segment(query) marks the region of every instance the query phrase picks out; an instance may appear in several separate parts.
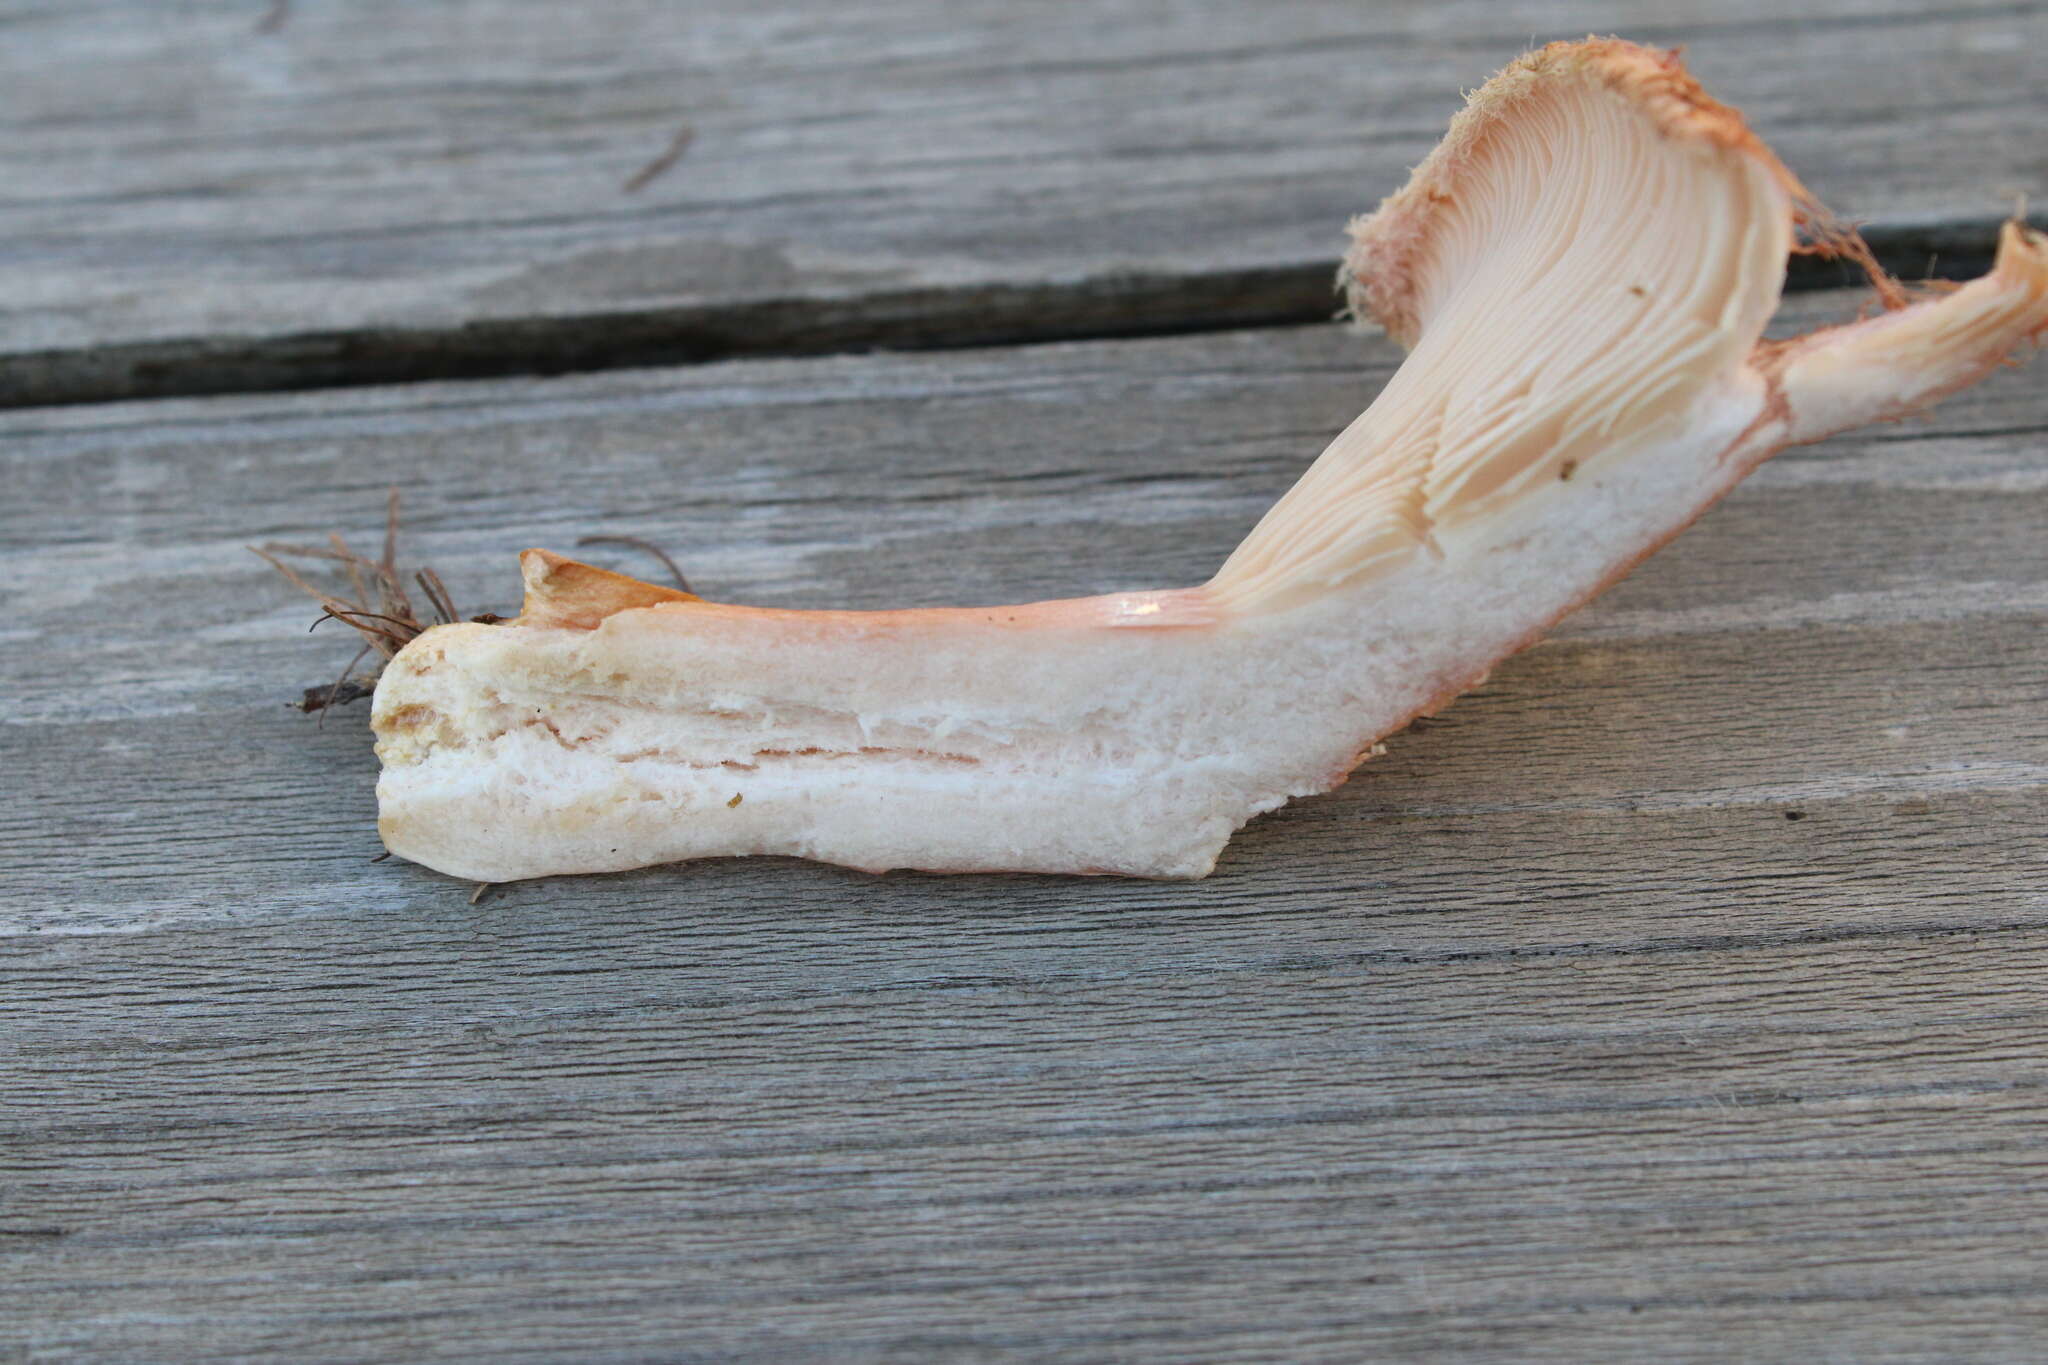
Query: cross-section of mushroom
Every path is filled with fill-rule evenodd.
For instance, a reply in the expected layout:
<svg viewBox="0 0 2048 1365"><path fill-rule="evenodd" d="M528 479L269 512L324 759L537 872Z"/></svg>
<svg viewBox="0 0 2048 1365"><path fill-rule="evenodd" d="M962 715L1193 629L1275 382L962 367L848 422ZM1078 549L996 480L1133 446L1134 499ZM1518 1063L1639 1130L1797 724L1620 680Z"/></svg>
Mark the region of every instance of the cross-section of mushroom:
<svg viewBox="0 0 2048 1365"><path fill-rule="evenodd" d="M1802 220L1824 244L1852 249L1734 111L1706 96L1672 56L1609 40L1554 45L1518 60L1477 94L1409 185L1356 227L1345 274L1354 304L1411 349L1404 366L1203 586L996 608L811 613L716 604L528 551L525 612L512 624L439 626L414 641L388 667L376 693L382 836L395 853L460 877L496 881L723 855L790 854L866 868L1001 869L1191 877L1207 874L1232 832L1257 814L1341 783L1381 737L1444 704L1672 537L1777 448L1916 409L1980 376L2048 325L2048 240L2016 223L2006 229L1992 274L1946 294L1887 313L1786 343L1759 343Z"/></svg>

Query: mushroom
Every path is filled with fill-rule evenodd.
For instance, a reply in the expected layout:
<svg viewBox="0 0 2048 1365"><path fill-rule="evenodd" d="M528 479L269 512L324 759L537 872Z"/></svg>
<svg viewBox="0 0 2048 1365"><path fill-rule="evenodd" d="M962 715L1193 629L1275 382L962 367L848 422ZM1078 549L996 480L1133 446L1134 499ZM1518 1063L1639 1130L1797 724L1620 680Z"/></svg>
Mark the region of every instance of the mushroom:
<svg viewBox="0 0 2048 1365"><path fill-rule="evenodd" d="M1990 275L1910 306L1852 235L1837 228L1732 109L1708 97L1672 54L1595 39L1526 54L1477 92L1406 187L1357 224L1343 274L1352 302L1410 350L1400 370L1203 586L989 608L801 612L719 604L533 550L524 553L525 609L512 624L437 626L396 655L375 692L381 834L391 851L446 873L491 882L726 855L787 854L859 867L1205 876L1233 831L1261 812L1341 784L1384 736L1443 706L1670 539L1778 448L1913 411L1980 377L2048 325L2048 238L2008 223ZM1862 256L1890 311L1786 342L1760 341L1801 223L1813 248Z"/></svg>

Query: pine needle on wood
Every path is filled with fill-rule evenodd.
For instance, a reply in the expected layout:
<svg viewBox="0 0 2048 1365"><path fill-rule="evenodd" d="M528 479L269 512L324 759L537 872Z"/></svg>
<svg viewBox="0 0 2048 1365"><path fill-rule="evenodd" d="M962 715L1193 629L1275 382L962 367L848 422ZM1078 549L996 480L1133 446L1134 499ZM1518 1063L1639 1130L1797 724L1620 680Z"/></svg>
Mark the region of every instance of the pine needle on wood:
<svg viewBox="0 0 2048 1365"><path fill-rule="evenodd" d="M323 610L313 628L330 619L341 621L360 634L364 645L334 684L324 688L306 688L298 705L303 712L323 711L372 694L375 672L359 678L349 676L366 654L377 654L379 667L430 626L460 621L451 595L437 571L424 566L412 576L428 602L429 614L424 620L413 605L397 562L400 498L395 488L388 495L381 555L375 560L355 552L339 534L330 534L327 547L272 542L250 548L288 581L318 602ZM347 596L318 587L287 560L320 561L339 565L349 584Z"/></svg>

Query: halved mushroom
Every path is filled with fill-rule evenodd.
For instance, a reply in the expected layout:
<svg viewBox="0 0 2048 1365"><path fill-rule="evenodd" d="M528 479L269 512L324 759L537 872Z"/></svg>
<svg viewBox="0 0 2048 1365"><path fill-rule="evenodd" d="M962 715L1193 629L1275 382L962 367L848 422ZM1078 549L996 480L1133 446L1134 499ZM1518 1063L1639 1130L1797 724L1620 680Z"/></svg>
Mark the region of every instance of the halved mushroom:
<svg viewBox="0 0 2048 1365"><path fill-rule="evenodd" d="M1894 312L1785 343L1760 343L1801 220L1824 245L1855 251L1733 110L1708 98L1673 56L1610 40L1550 46L1517 61L1476 94L1408 186L1357 226L1346 270L1353 301L1411 349L1401 369L1204 586L1005 607L861 612L771 610L716 604L529 550L524 613L512 625L436 627L397 655L376 690L382 836L395 853L460 877L494 881L738 854L790 854L856 866L1204 876L1233 831L1258 813L1340 784L1383 736L1443 705L1667 541L1777 448L1918 408L1980 376L2048 324L2048 239L2009 224L1990 276L1911 307L1878 273Z"/></svg>

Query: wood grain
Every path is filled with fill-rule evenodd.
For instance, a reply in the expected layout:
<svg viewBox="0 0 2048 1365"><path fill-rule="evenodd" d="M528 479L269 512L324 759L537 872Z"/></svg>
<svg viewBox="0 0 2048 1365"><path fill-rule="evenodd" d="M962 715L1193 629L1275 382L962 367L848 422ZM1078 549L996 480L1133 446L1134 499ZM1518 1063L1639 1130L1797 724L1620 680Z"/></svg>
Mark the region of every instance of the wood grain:
<svg viewBox="0 0 2048 1365"><path fill-rule="evenodd" d="M2047 428L2038 371L2003 373L1926 418L1787 453L1643 570L1340 790L1254 823L1206 883L858 874L774 859L502 887L489 896L374 854L371 753L360 708L319 726L282 705L348 655L242 545L376 530L383 489L404 490L410 553L439 567L467 610L510 605L516 549L604 530L653 538L719 598L798 605L988 601L1197 580L1386 375L1391 348L1328 327L1179 338L13 412L0 416L0 571L8 605L0 667L0 870L0 1360L1167 1360L2026 1360L2048 1329L2044 951L2048 951ZM1851 306L1808 296L1788 326Z"/></svg>
<svg viewBox="0 0 2048 1365"><path fill-rule="evenodd" d="M1685 48L1690 63L1904 271L1981 269L1995 221L2022 194L2048 200L2048 92L2032 55L2048 46L2048 6L2016 0L1726 0L1364 6L1344 0L1237 5L1141 0L1073 6L1050 0L834 0L557 3L499 0L428 6L393 0L298 4L277 23L257 0L99 0L13 8L0 59L0 402L25 403L591 368L752 352L951 344L1308 320L1325 314L1341 225L1400 184L1470 88L1531 43L1597 30Z"/></svg>

